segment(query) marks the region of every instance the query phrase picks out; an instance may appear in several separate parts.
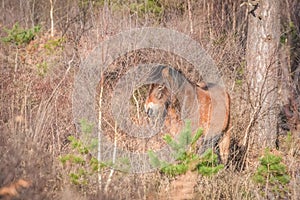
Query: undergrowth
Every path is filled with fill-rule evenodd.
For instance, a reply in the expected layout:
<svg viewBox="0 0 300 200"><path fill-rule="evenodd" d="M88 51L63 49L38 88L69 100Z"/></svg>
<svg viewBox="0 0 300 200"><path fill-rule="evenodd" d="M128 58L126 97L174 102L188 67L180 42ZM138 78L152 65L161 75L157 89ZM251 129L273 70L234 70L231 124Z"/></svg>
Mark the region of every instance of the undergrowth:
<svg viewBox="0 0 300 200"><path fill-rule="evenodd" d="M176 163L172 163L159 159L155 152L151 151L148 152L150 160L152 166L159 169L162 173L172 177L179 175L184 174L188 171L196 171L204 176L210 176L217 173L224 168L224 165L218 163L218 156L214 153L212 149L207 149L202 156L196 153L196 145L198 140L203 133L203 129L198 129L196 133L193 136L191 129L191 124L188 120L183 130L181 131L177 140L173 139L170 135L167 135L163 138L164 140L172 150L172 156Z"/></svg>
<svg viewBox="0 0 300 200"><path fill-rule="evenodd" d="M5 28L4 29L5 33L6 31L7 36L1 38L3 42L8 43L14 44L18 46L24 44L28 44L29 42L33 40L37 33L39 33L41 26L34 26L33 28L29 29L25 29L19 26L19 23L15 23L13 27L11 29Z"/></svg>
<svg viewBox="0 0 300 200"><path fill-rule="evenodd" d="M268 196L272 195L273 197L280 198L285 198L288 193L288 187L287 189L288 184L290 181L290 177L287 172L286 167L282 162L282 158L279 156L272 154L268 148L265 152L264 156L260 159L260 164L255 173L253 177L253 179L259 186L262 189L261 192L263 196Z"/></svg>

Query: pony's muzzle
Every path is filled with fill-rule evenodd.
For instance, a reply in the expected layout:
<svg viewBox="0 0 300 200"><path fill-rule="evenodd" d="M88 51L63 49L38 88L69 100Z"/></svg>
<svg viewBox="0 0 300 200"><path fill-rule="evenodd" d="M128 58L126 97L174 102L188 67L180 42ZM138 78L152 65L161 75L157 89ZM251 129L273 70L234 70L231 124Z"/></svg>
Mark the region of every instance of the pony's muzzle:
<svg viewBox="0 0 300 200"><path fill-rule="evenodd" d="M153 109L152 108L148 108L146 111L146 113L148 116L149 117L153 116Z"/></svg>
<svg viewBox="0 0 300 200"><path fill-rule="evenodd" d="M153 107L152 109L153 104L151 101L149 104L145 104L144 107L146 113L148 117L152 117L154 113Z"/></svg>
<svg viewBox="0 0 300 200"><path fill-rule="evenodd" d="M158 104L155 104L151 102L147 104L145 104L145 111L148 117L150 117L152 119L156 119L161 118L165 116L166 109L162 106Z"/></svg>

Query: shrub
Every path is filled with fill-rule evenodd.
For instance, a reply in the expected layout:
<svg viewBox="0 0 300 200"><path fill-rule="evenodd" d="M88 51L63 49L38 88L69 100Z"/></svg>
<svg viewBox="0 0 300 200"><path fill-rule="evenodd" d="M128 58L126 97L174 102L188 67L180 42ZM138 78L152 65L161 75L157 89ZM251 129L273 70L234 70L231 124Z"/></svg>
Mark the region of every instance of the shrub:
<svg viewBox="0 0 300 200"><path fill-rule="evenodd" d="M93 155L92 157L92 151L97 145L93 139L90 143L84 142L82 140L78 139L73 136L69 136L68 139L70 143L72 149L72 153L64 155L59 157L60 162L65 166L68 166L68 173L71 183L76 184L74 185L84 186L91 183L96 174L103 169L110 166L111 164L98 161ZM83 140L87 140L92 130L93 125L86 120L81 120L80 125L84 136Z"/></svg>
<svg viewBox="0 0 300 200"><path fill-rule="evenodd" d="M4 30L7 34L7 36L2 38L2 41L6 43L10 43L14 44L18 46L20 45L27 44L34 39L34 38L41 28L40 26L34 26L33 28L29 29L24 29L20 27L18 23L17 23L10 29L4 28Z"/></svg>
<svg viewBox="0 0 300 200"><path fill-rule="evenodd" d="M70 141L72 149L73 149L74 153L65 155L60 157L59 159L61 163L65 166L69 165L69 175L71 183L82 186L89 184L93 176L97 174L99 170L104 169L102 168L108 167L108 164L100 162L94 157L90 154L89 148L84 145L83 144L79 139L77 139L73 136L69 136L68 139Z"/></svg>
<svg viewBox="0 0 300 200"><path fill-rule="evenodd" d="M212 149L207 149L203 155L199 156L196 152L196 143L200 137L203 133L203 129L199 129L193 137L192 135L191 124L188 120L183 130L179 133L178 141L174 140L170 135L167 135L163 138L167 144L171 147L172 151L172 157L176 160L175 164L160 160L157 156L154 151L149 151L148 153L150 160L152 166L159 169L162 173L172 177L173 176L184 174L189 170L196 171L205 176L209 176L215 174L220 170L224 168L224 166L218 164L218 155L214 154Z"/></svg>
<svg viewBox="0 0 300 200"><path fill-rule="evenodd" d="M265 189L266 190L262 193L265 197L265 195L270 195L269 192L270 192L278 198L284 197L287 192L287 184L288 184L290 180L290 176L288 174L286 170L286 166L282 163L281 164L282 159L281 157L273 154L267 149L265 152L264 156L260 159L260 165L257 169L256 173L254 174L253 179L256 183L258 183L261 188Z"/></svg>

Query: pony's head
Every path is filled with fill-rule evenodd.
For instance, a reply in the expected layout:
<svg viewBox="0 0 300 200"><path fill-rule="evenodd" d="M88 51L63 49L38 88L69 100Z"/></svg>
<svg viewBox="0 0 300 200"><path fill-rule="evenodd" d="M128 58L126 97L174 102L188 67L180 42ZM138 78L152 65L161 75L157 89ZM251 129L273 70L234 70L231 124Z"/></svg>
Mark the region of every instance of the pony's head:
<svg viewBox="0 0 300 200"><path fill-rule="evenodd" d="M163 119L166 115L167 114L167 110L170 104L170 93L165 85L155 84L151 84L150 86L149 93L144 105L146 113L150 118L155 120L159 119Z"/></svg>
<svg viewBox="0 0 300 200"><path fill-rule="evenodd" d="M159 66L153 73L156 77L157 75L161 76L162 82L161 84L151 84L149 91L148 96L145 102L145 110L147 114L151 119L156 121L160 119L164 120L167 114L168 110L168 109L172 101L171 96L176 96L175 92L174 91L178 90L178 89L184 81L185 80L181 74L176 70L172 68L164 66ZM172 93L170 92L172 89Z"/></svg>

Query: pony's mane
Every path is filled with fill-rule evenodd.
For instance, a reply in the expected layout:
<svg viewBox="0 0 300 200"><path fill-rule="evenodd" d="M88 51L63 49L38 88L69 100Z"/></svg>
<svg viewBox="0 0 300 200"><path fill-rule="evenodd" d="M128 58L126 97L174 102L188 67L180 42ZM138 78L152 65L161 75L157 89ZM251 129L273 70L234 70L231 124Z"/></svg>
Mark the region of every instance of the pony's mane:
<svg viewBox="0 0 300 200"><path fill-rule="evenodd" d="M148 78L148 80L155 82L159 84L164 84L166 85L168 89L176 91L180 90L183 86L185 84L191 84L181 72L171 67L162 65L158 65L160 66L155 67L150 74Z"/></svg>
<svg viewBox="0 0 300 200"><path fill-rule="evenodd" d="M189 82L182 73L174 69L175 68L168 67L168 76L172 78L172 81L169 80L169 84L173 85L172 86L172 89L177 90L179 90L184 84L189 83Z"/></svg>

